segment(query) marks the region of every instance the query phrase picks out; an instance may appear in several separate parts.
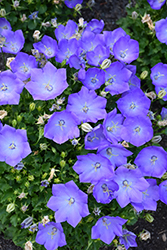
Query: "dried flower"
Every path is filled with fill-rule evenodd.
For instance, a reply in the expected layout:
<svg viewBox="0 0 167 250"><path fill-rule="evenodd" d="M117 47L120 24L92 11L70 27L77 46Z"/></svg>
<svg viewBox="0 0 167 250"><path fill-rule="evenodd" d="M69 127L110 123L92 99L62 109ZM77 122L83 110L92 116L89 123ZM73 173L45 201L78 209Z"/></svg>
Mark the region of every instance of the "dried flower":
<svg viewBox="0 0 167 250"><path fill-rule="evenodd" d="M42 25L44 27L50 27L51 25L49 21L48 21L44 23L43 21Z"/></svg>
<svg viewBox="0 0 167 250"><path fill-rule="evenodd" d="M23 191L18 197L20 199L24 198L26 195Z"/></svg>
<svg viewBox="0 0 167 250"><path fill-rule="evenodd" d="M31 217L29 217L25 219L21 224L21 228L24 229L22 228L27 228L32 224L33 218Z"/></svg>
<svg viewBox="0 0 167 250"><path fill-rule="evenodd" d="M124 141L120 144L123 144L121 145L128 148L129 146L128 142Z"/></svg>
<svg viewBox="0 0 167 250"><path fill-rule="evenodd" d="M40 31L39 30L35 30L33 34L33 38L36 40L39 40L40 39L39 34L40 36Z"/></svg>
<svg viewBox="0 0 167 250"><path fill-rule="evenodd" d="M138 15L139 14L135 11L133 11L132 14L132 19L135 19L133 20L137 19Z"/></svg>
<svg viewBox="0 0 167 250"><path fill-rule="evenodd" d="M11 69L10 64L15 58L16 57L8 57L6 62L6 66L10 69Z"/></svg>
<svg viewBox="0 0 167 250"><path fill-rule="evenodd" d="M48 180L49 182L52 178L53 179L55 172L55 170L56 169L52 168L50 174L50 178L49 176Z"/></svg>
<svg viewBox="0 0 167 250"><path fill-rule="evenodd" d="M19 6L19 1L14 1L13 5L15 9L16 8Z"/></svg>
<svg viewBox="0 0 167 250"><path fill-rule="evenodd" d="M53 115L44 114L43 117L43 119L48 119Z"/></svg>
<svg viewBox="0 0 167 250"><path fill-rule="evenodd" d="M153 101L155 98L156 100L156 94L152 91L144 94L151 99Z"/></svg>
<svg viewBox="0 0 167 250"><path fill-rule="evenodd" d="M29 241L28 240L25 244L25 250L33 250L33 246L31 242Z"/></svg>
<svg viewBox="0 0 167 250"><path fill-rule="evenodd" d="M88 194L93 193L93 189L95 185L91 184L87 190L87 192Z"/></svg>
<svg viewBox="0 0 167 250"><path fill-rule="evenodd" d="M43 226L49 222L50 222L48 215L46 216L44 216L43 220L42 218L42 222Z"/></svg>
<svg viewBox="0 0 167 250"><path fill-rule="evenodd" d="M57 22L57 18L53 18L52 20L51 18L51 24L54 26L52 27L57 27L58 26Z"/></svg>
<svg viewBox="0 0 167 250"><path fill-rule="evenodd" d="M146 241L147 239L151 239L151 235L150 232L144 229L144 231L140 233L139 237L142 238L140 239Z"/></svg>
<svg viewBox="0 0 167 250"><path fill-rule="evenodd" d="M101 211L98 207L96 208L94 208L93 212L96 216L99 215L100 215Z"/></svg>
<svg viewBox="0 0 167 250"><path fill-rule="evenodd" d="M158 124L160 126L166 126L167 124L167 120L162 120L164 121L158 121L157 125Z"/></svg>
<svg viewBox="0 0 167 250"><path fill-rule="evenodd" d="M24 205L21 207L21 210L24 212L27 210L28 206Z"/></svg>
<svg viewBox="0 0 167 250"><path fill-rule="evenodd" d="M23 14L21 18L22 23L23 22L27 19L26 14Z"/></svg>
<svg viewBox="0 0 167 250"><path fill-rule="evenodd" d="M151 19L150 14L146 14L146 12L142 18L141 22L143 23L147 22L146 23L150 21Z"/></svg>
<svg viewBox="0 0 167 250"><path fill-rule="evenodd" d="M44 124L44 121L42 116L41 115L38 119L37 123L35 124Z"/></svg>
<svg viewBox="0 0 167 250"><path fill-rule="evenodd" d="M7 114L8 113L4 110L0 110L0 119L3 119Z"/></svg>

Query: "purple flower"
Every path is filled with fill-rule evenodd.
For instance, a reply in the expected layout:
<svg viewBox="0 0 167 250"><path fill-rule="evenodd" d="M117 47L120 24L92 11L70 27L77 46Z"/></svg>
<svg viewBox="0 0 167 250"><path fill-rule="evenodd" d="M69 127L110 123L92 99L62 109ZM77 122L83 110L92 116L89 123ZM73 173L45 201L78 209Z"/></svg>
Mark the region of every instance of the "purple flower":
<svg viewBox="0 0 167 250"><path fill-rule="evenodd" d="M105 179L101 179L98 183L96 183L93 189L93 195L98 203L105 203L103 204L109 203L115 198L114 193L114 192L118 190L119 188L118 184L112 180Z"/></svg>
<svg viewBox="0 0 167 250"><path fill-rule="evenodd" d="M114 167L119 167L119 166L127 163L127 157L133 154L133 153L124 148L122 145L118 144L115 145L108 142L108 144L101 147L100 148L97 153L98 153L109 159L111 163Z"/></svg>
<svg viewBox="0 0 167 250"><path fill-rule="evenodd" d="M90 31L84 31L82 34L80 41L79 39L80 43L80 46L82 50L82 53L90 51L92 51L99 45L105 46L104 37L102 34L96 34Z"/></svg>
<svg viewBox="0 0 167 250"><path fill-rule="evenodd" d="M153 10L154 9L159 10L165 3L166 0L147 0Z"/></svg>
<svg viewBox="0 0 167 250"><path fill-rule="evenodd" d="M164 107L163 106L160 114L162 119L163 120L167 119L167 108Z"/></svg>
<svg viewBox="0 0 167 250"><path fill-rule="evenodd" d="M49 222L43 226L40 222L38 226L39 230L37 233L35 241L39 244L44 246L47 250L54 250L67 244L65 239L65 235L64 234L63 229L60 223L50 222Z"/></svg>
<svg viewBox="0 0 167 250"><path fill-rule="evenodd" d="M122 62L130 63L138 58L139 54L139 44L136 40L130 39L131 38L127 35L128 36L124 36L119 39L118 40L114 45L113 48L114 57Z"/></svg>
<svg viewBox="0 0 167 250"><path fill-rule="evenodd" d="M108 216L104 216L100 218L92 228L91 238L93 239L97 239L99 238L104 242L107 244L110 244L115 237L116 236L122 236L122 226L127 220L121 218L117 216L115 217Z"/></svg>
<svg viewBox="0 0 167 250"><path fill-rule="evenodd" d="M23 47L25 42L25 38L24 38L22 30L16 30L15 32L8 30L3 30L2 35L3 36L5 37L5 43L3 47L2 48L3 52L8 53L17 54Z"/></svg>
<svg viewBox="0 0 167 250"><path fill-rule="evenodd" d="M51 209L56 212L55 215L55 219L57 223L66 221L75 228L78 223L79 223L82 218L82 217L86 217L89 213L87 202L88 202L88 196L78 188L78 186L72 181L70 181L65 184L54 184L52 187L52 192L53 196L48 200L47 206Z"/></svg>
<svg viewBox="0 0 167 250"><path fill-rule="evenodd" d="M64 2L67 7L69 8L73 8L78 4L82 4L83 0L65 0Z"/></svg>
<svg viewBox="0 0 167 250"><path fill-rule="evenodd" d="M79 137L80 132L77 126L79 123L76 117L75 117L69 112L65 110L64 110L60 112L55 112L48 121L44 128L44 137L51 139L56 142L56 143L61 144L65 142L69 139L71 139Z"/></svg>
<svg viewBox="0 0 167 250"><path fill-rule="evenodd" d="M25 219L21 224L21 228L23 229L24 228L28 228L31 224L32 226L33 220L33 218L31 217L29 217Z"/></svg>
<svg viewBox="0 0 167 250"><path fill-rule="evenodd" d="M132 90L137 89L135 88L140 88L140 79L135 75L133 73L128 82L129 86L129 89Z"/></svg>
<svg viewBox="0 0 167 250"><path fill-rule="evenodd" d="M27 53L19 52L16 56L14 60L10 63L10 67L17 77L23 81L29 79L31 75L31 69L33 68L37 68L37 62L34 56L26 54Z"/></svg>
<svg viewBox="0 0 167 250"><path fill-rule="evenodd" d="M149 187L149 183L144 179L142 174L140 170L138 169L128 169L123 166L119 166L115 172L115 175L113 179L119 186L119 190L115 192L116 199L119 204L121 207L122 208L126 206L131 202L140 203L142 202L142 192L147 190L146 189Z"/></svg>
<svg viewBox="0 0 167 250"><path fill-rule="evenodd" d="M98 154L88 153L90 154L85 155L81 155L77 156L78 161L75 163L73 167L74 171L78 173L79 175L80 182L92 183L92 184L96 183L101 179L103 178L108 179L113 177L113 172L114 174L113 168L114 170L113 166L108 159Z"/></svg>
<svg viewBox="0 0 167 250"><path fill-rule="evenodd" d="M22 162L20 162L14 166L14 170L15 169L19 171L23 169L24 165Z"/></svg>
<svg viewBox="0 0 167 250"><path fill-rule="evenodd" d="M146 116L150 107L151 102L149 98L145 96L144 92L140 89L138 88L131 91L124 95L116 102L119 110L120 110L123 115L123 116L128 117L141 116Z"/></svg>
<svg viewBox="0 0 167 250"><path fill-rule="evenodd" d="M107 48L101 45L98 45L98 47L97 45L93 51L88 51L86 55L86 59L88 60L88 64L95 66L100 66L100 65L103 61L109 57L110 53L110 52L109 48Z"/></svg>
<svg viewBox="0 0 167 250"><path fill-rule="evenodd" d="M50 183L46 180L42 180L44 181L41 181L41 186L47 187L49 184Z"/></svg>
<svg viewBox="0 0 167 250"><path fill-rule="evenodd" d="M103 123L103 132L107 139L113 143L116 143L122 139L121 131L123 127L123 123L124 117L123 118L122 114L117 114L117 110L115 107L115 109L108 113Z"/></svg>
<svg viewBox="0 0 167 250"><path fill-rule="evenodd" d="M152 85L153 84L158 87L167 87L167 81L166 83L167 73L167 64L160 63L156 64L152 69L151 67L151 73L150 77L152 81Z"/></svg>
<svg viewBox="0 0 167 250"><path fill-rule="evenodd" d="M40 11L36 11L34 12L30 15L28 17L32 20L36 19L37 17L38 19L38 12Z"/></svg>
<svg viewBox="0 0 167 250"><path fill-rule="evenodd" d="M10 23L4 18L0 18L0 34L1 34L3 30L12 30Z"/></svg>
<svg viewBox="0 0 167 250"><path fill-rule="evenodd" d="M20 129L16 129L5 124L3 128L0 131L0 149L1 147L0 156L0 161L4 161L8 164L14 167L16 165L24 158L31 153L31 150L29 144L27 140L26 130Z"/></svg>
<svg viewBox="0 0 167 250"><path fill-rule="evenodd" d="M128 82L132 74L130 70L126 69L122 63L118 62L115 62L111 64L110 67L105 70L105 84L106 86L105 91L109 91L111 95L119 94L124 92L128 90L129 90L129 86Z"/></svg>
<svg viewBox="0 0 167 250"><path fill-rule="evenodd" d="M27 83L25 87L30 93L33 96L34 100L48 100L53 99L60 95L68 86L66 79L66 69L62 68L61 69L57 69L54 65L49 62L47 62L47 64L41 69L32 69L31 72L31 81Z"/></svg>
<svg viewBox="0 0 167 250"><path fill-rule="evenodd" d="M78 73L78 78L84 85L86 87L89 89L95 90L99 88L100 88L101 85L104 84L105 80L105 75L104 71L98 68L90 68L86 71L83 69L81 69Z"/></svg>
<svg viewBox="0 0 167 250"><path fill-rule="evenodd" d="M99 120L104 118L106 115L106 111L105 109L107 100L105 98L98 96L94 90L89 90L85 87L83 86L81 90L77 93L76 93L69 95L68 102L68 104L66 108L67 111L71 111L77 117L80 122L91 122L95 123Z"/></svg>
<svg viewBox="0 0 167 250"><path fill-rule="evenodd" d="M35 43L34 42L33 47L41 53L43 53L47 59L54 57L56 55L58 48L56 40L55 40L52 38L46 35L44 35L41 41L42 42Z"/></svg>
<svg viewBox="0 0 167 250"><path fill-rule="evenodd" d="M101 20L100 21L96 19L92 19L87 25L85 31L90 31L95 33L96 34L101 33L102 29L103 31L104 26L104 22L105 21Z"/></svg>
<svg viewBox="0 0 167 250"><path fill-rule="evenodd" d="M147 116L146 118L142 116L143 117L140 117L126 118L123 124L122 133L121 135L122 139L138 147L144 144L152 139L153 135L152 123L151 122L149 118Z"/></svg>
<svg viewBox="0 0 167 250"><path fill-rule="evenodd" d="M0 73L0 105L12 104L16 105L19 104L20 97L20 93L21 93L24 87L24 83L19 79L16 76L16 75L9 70L8 70Z"/></svg>
<svg viewBox="0 0 167 250"><path fill-rule="evenodd" d="M55 29L55 33L54 31L57 40L60 41L62 39L69 39L71 37L77 32L78 28L77 24L72 20L68 20L68 21L66 25L67 26L61 25L63 24L57 25L59 26Z"/></svg>
<svg viewBox="0 0 167 250"><path fill-rule="evenodd" d="M167 25L167 17L166 19L162 19L156 22L155 25L155 30L157 39L162 43L163 43L167 44L167 31L166 33Z"/></svg>
<svg viewBox="0 0 167 250"><path fill-rule="evenodd" d="M137 156L134 162L139 168L144 176L150 176L154 177L161 178L163 174L167 171L167 153L162 147L154 146L150 146L142 149Z"/></svg>
<svg viewBox="0 0 167 250"><path fill-rule="evenodd" d="M163 181L159 186L159 197L162 202L166 204L167 204L167 180Z"/></svg>
<svg viewBox="0 0 167 250"><path fill-rule="evenodd" d="M159 92L162 93L159 91L163 91L164 93L162 94L164 94L162 98L161 96L162 100L167 101L167 87L163 88L165 87L159 87L155 86L155 91L158 96Z"/></svg>
<svg viewBox="0 0 167 250"><path fill-rule="evenodd" d="M127 250L129 247L137 247L137 244L135 238L136 240L136 235L132 232L125 229L122 230L123 235L121 236L119 236L119 240L120 244L123 244Z"/></svg>
<svg viewBox="0 0 167 250"><path fill-rule="evenodd" d="M141 192L143 193L142 202L140 203L136 203L132 202L131 201L132 207L133 205L137 212L139 212L145 209L145 210L149 210L156 211L157 207L157 202L159 199L159 188L155 179L146 179L147 181L150 185L147 189L148 190Z"/></svg>

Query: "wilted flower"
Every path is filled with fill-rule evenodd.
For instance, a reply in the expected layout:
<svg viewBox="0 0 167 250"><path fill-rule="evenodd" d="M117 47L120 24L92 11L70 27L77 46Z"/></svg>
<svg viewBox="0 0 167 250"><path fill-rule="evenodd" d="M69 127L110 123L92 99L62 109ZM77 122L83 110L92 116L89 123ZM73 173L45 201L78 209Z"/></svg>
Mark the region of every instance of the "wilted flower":
<svg viewBox="0 0 167 250"><path fill-rule="evenodd" d="M33 246L31 242L29 241L28 240L25 244L25 249L23 250L33 250Z"/></svg>
<svg viewBox="0 0 167 250"><path fill-rule="evenodd" d="M158 121L158 123L156 123L160 126L167 126L167 120L166 119L162 121Z"/></svg>
<svg viewBox="0 0 167 250"><path fill-rule="evenodd" d="M49 21L48 21L44 23L43 21L42 25L44 27L50 27L51 25Z"/></svg>
<svg viewBox="0 0 167 250"><path fill-rule="evenodd" d="M35 233L33 232L38 231L38 227L37 224L34 224L30 226L29 231Z"/></svg>
<svg viewBox="0 0 167 250"><path fill-rule="evenodd" d="M93 184L92 184L88 187L87 192L88 194L93 193L93 189L95 185Z"/></svg>
<svg viewBox="0 0 167 250"><path fill-rule="evenodd" d="M33 219L32 217L29 217L25 219L21 224L21 225L22 230L24 228L28 228L30 225L31 227L31 225L33 222L32 223Z"/></svg>
<svg viewBox="0 0 167 250"><path fill-rule="evenodd" d="M40 149L42 150L46 150L48 147L46 143L40 143Z"/></svg>
<svg viewBox="0 0 167 250"><path fill-rule="evenodd" d="M151 235L150 232L144 229L144 231L139 234L139 236L141 239L142 240L146 241L147 239L151 239Z"/></svg>
<svg viewBox="0 0 167 250"><path fill-rule="evenodd" d="M56 169L52 168L50 174L50 178L49 176L48 180L49 182L52 178L53 179L55 172L55 170Z"/></svg>
<svg viewBox="0 0 167 250"><path fill-rule="evenodd" d="M7 111L3 110L0 110L0 119L2 119L7 115Z"/></svg>
<svg viewBox="0 0 167 250"><path fill-rule="evenodd" d="M14 1L13 5L15 9L16 8L19 6L19 1Z"/></svg>
<svg viewBox="0 0 167 250"><path fill-rule="evenodd" d="M146 12L142 18L141 22L143 23L147 22L146 23L150 21L151 19L150 14L146 14Z"/></svg>
<svg viewBox="0 0 167 250"><path fill-rule="evenodd" d="M51 20L51 24L54 26L52 27L57 27L57 18L56 17L52 19Z"/></svg>
<svg viewBox="0 0 167 250"><path fill-rule="evenodd" d="M23 22L27 19L26 14L23 14L21 18L22 23Z"/></svg>
<svg viewBox="0 0 167 250"><path fill-rule="evenodd" d="M33 38L36 40L39 40L40 39L39 34L40 36L40 31L39 30L35 30L33 34Z"/></svg>
<svg viewBox="0 0 167 250"><path fill-rule="evenodd" d="M6 66L10 69L11 69L10 64L15 58L16 57L8 57L6 62Z"/></svg>
<svg viewBox="0 0 167 250"><path fill-rule="evenodd" d="M28 206L29 205L25 206L27 205L23 205L21 208L22 211L25 212L27 210Z"/></svg>
<svg viewBox="0 0 167 250"><path fill-rule="evenodd" d="M97 216L99 216L101 212L101 211L99 207L95 207L97 208L94 208L93 213Z"/></svg>
<svg viewBox="0 0 167 250"><path fill-rule="evenodd" d="M138 15L139 14L135 11L133 11L132 14L132 19L135 19L133 20L137 19Z"/></svg>
<svg viewBox="0 0 167 250"><path fill-rule="evenodd" d="M49 221L50 223L49 217L48 216L44 216L44 219L43 217L42 222L43 226L45 226Z"/></svg>
<svg viewBox="0 0 167 250"><path fill-rule="evenodd" d="M144 94L151 99L153 101L155 98L156 100L156 94L152 91Z"/></svg>
<svg viewBox="0 0 167 250"><path fill-rule="evenodd" d="M23 191L18 197L20 199L24 198L26 195Z"/></svg>

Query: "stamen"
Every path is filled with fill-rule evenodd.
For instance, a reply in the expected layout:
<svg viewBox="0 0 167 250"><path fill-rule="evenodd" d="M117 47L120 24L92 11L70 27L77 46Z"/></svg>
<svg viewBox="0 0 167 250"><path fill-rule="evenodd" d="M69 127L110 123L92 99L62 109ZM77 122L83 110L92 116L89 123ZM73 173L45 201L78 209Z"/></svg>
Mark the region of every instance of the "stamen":
<svg viewBox="0 0 167 250"><path fill-rule="evenodd" d="M96 172L98 168L99 169L101 166L102 165L98 162L96 162L95 165L92 165L95 169Z"/></svg>
<svg viewBox="0 0 167 250"><path fill-rule="evenodd" d="M130 105L129 109L135 109L136 107L136 105L133 101Z"/></svg>
<svg viewBox="0 0 167 250"><path fill-rule="evenodd" d="M85 101L85 105L82 109L83 112L86 113L87 113L89 109L87 105L86 107L86 103Z"/></svg>
<svg viewBox="0 0 167 250"><path fill-rule="evenodd" d="M120 53L120 57L122 58L125 58L127 56L126 51L129 49L125 49L123 52L121 49Z"/></svg>
<svg viewBox="0 0 167 250"><path fill-rule="evenodd" d="M153 155L150 160L151 160L151 164L154 165L155 165L155 163L157 160L158 159L157 156Z"/></svg>
<svg viewBox="0 0 167 250"><path fill-rule="evenodd" d="M73 203L74 205L75 200L72 196L69 200L68 204L71 206Z"/></svg>
<svg viewBox="0 0 167 250"><path fill-rule="evenodd" d="M111 223L111 222L107 224L107 218L103 218L102 221L103 221L103 225L106 226L107 230L108 228L108 227Z"/></svg>
<svg viewBox="0 0 167 250"><path fill-rule="evenodd" d="M164 74L160 74L160 72L159 72L154 76L154 80L158 80L159 77L164 76Z"/></svg>
<svg viewBox="0 0 167 250"><path fill-rule="evenodd" d="M3 82L0 89L2 91L6 91L8 89L7 84L6 86Z"/></svg>
<svg viewBox="0 0 167 250"><path fill-rule="evenodd" d="M47 233L50 235L51 235L51 239L53 239L53 236L56 235L57 231L57 228L55 227L53 227L51 233Z"/></svg>
<svg viewBox="0 0 167 250"><path fill-rule="evenodd" d="M113 126L112 127L108 126L106 127L108 128L106 128L108 132L113 132L113 129L115 129L115 132L119 127L118 125L117 127L118 122L115 124L112 120Z"/></svg>
<svg viewBox="0 0 167 250"><path fill-rule="evenodd" d="M25 64L25 63L22 64L25 66L20 66L20 68L21 68L24 73L25 71L25 73L29 71L29 69Z"/></svg>
<svg viewBox="0 0 167 250"><path fill-rule="evenodd" d="M13 150L14 149L16 149L16 145L13 141L9 146L9 148Z"/></svg>
<svg viewBox="0 0 167 250"><path fill-rule="evenodd" d="M98 80L96 77L97 77L97 73L95 76L95 77L92 77L90 78L92 83L95 84Z"/></svg>
<svg viewBox="0 0 167 250"><path fill-rule="evenodd" d="M54 125L59 126L60 126L61 130L63 130L63 127L66 127L65 122L64 120L60 120L57 122L59 123Z"/></svg>
<svg viewBox="0 0 167 250"><path fill-rule="evenodd" d="M141 129L140 126L138 126L133 130L136 132L140 134Z"/></svg>

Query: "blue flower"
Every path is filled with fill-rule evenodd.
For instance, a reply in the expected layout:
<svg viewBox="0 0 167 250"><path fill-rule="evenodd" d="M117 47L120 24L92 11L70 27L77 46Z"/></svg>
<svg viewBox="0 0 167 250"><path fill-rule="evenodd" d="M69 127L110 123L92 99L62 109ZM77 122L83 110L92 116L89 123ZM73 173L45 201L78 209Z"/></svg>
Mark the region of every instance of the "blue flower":
<svg viewBox="0 0 167 250"><path fill-rule="evenodd" d="M36 19L38 16L38 12L40 11L36 11L34 12L30 15L28 17L32 20Z"/></svg>

